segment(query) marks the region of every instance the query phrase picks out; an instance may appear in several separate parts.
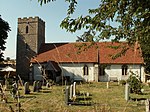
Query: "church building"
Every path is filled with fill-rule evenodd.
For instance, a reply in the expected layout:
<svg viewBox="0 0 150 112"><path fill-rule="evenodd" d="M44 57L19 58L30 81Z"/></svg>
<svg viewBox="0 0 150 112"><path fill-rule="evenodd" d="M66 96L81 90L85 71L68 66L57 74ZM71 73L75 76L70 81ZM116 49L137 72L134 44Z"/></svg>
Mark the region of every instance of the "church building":
<svg viewBox="0 0 150 112"><path fill-rule="evenodd" d="M141 81L145 82L144 70L143 63L143 59L141 55L140 46L138 45L132 46L132 47L127 44L127 42L118 42L120 43L112 42L91 42L93 43L88 42L54 43L45 43L45 22L38 17L31 17L27 18L18 18L18 22L17 45L17 55L16 62L17 60L16 66L17 74L19 74L23 80L28 81L43 80L43 73L49 78L57 82L64 78L66 78L71 81L85 81L89 82L96 81L96 82L101 81L109 81L113 80L114 81L125 80L129 77L131 73L137 74ZM120 57L118 53L124 51Z"/></svg>

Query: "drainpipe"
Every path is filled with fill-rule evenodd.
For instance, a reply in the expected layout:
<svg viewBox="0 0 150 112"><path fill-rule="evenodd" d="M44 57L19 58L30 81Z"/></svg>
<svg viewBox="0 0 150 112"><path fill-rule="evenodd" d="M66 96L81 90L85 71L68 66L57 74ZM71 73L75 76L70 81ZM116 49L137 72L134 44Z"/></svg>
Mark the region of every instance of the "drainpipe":
<svg viewBox="0 0 150 112"><path fill-rule="evenodd" d="M140 64L140 83L141 81L141 70L142 66Z"/></svg>

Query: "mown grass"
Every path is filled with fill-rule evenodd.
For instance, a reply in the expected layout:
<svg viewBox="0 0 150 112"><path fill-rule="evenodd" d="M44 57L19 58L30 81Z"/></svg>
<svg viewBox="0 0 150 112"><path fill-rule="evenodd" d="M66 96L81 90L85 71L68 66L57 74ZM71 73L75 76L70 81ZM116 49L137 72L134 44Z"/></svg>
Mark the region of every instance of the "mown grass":
<svg viewBox="0 0 150 112"><path fill-rule="evenodd" d="M22 111L27 112L145 112L145 106L144 99L149 98L150 98L150 88L147 86L144 87L145 90L143 95L130 94L131 100L127 101L125 101L124 94L124 90L125 90L124 86L118 86L117 82L111 82L109 83L109 87L107 90L106 83L107 82L99 82L97 83L79 84L75 87L78 89L76 90L85 93L83 92L88 92L92 95L89 97L93 98L89 101L94 103L94 105L90 106L70 105L66 105L64 101L64 90L65 86L63 86L55 85L51 88L42 87L42 91L41 89L40 92L32 92L32 86L30 86L31 92L31 93L27 95L23 94L24 88L20 88L20 92L21 96L19 99L21 106ZM8 91L6 91L8 98L8 103L0 103L0 112L11 112L10 107L10 105L15 112L17 109L16 105L17 101L12 99Z"/></svg>

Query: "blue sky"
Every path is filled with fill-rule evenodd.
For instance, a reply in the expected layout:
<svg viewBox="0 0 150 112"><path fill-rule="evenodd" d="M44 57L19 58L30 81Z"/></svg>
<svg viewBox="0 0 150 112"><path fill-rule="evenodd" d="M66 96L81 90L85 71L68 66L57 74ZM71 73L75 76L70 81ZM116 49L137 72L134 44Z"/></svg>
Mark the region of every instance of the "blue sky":
<svg viewBox="0 0 150 112"><path fill-rule="evenodd" d="M3 19L8 22L11 28L11 31L9 32L9 36L7 40L6 46L6 49L4 53L5 58L8 57L12 58L10 59L15 59L16 57L16 46L17 26L17 20L18 18L39 16L42 19L46 22L46 29L45 27L46 35L46 41L47 43L52 42L73 42L75 41L77 36L80 36L83 32L84 31L79 31L75 33L71 33L67 32L63 29L60 28L60 23L66 16L68 5L65 1L64 3L65 0L55 0L57 1L41 6L37 1L39 0L1 0L0 3L0 14L2 18ZM99 0L90 0L79 0L79 4L78 2L76 13L75 12L74 17L76 17L79 15L83 15L87 13L89 8L94 8L98 6L99 2Z"/></svg>

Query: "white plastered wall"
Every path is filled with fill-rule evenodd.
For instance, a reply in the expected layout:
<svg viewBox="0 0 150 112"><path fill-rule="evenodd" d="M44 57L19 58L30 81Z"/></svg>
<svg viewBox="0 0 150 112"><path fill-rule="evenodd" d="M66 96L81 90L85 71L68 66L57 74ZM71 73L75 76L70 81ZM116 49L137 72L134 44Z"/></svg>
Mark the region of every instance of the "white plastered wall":
<svg viewBox="0 0 150 112"><path fill-rule="evenodd" d="M137 75L138 75L139 79L140 77L142 82L144 82L145 77L144 79L144 67L143 67L140 65L126 65L128 66L128 70L127 71L128 75L122 75L122 65L110 65L110 67L108 70L106 67L105 72L105 78L106 76L111 77L117 77L119 81L120 80L126 80L129 76L130 74L131 76L131 71Z"/></svg>
<svg viewBox="0 0 150 112"><path fill-rule="evenodd" d="M62 68L62 72L64 76L70 76L70 79L73 80L82 80L82 79L86 81L94 81L94 75L93 77L94 72L94 68L92 63L87 63L86 65L88 66L89 70L89 75L83 75L83 68L85 64L83 63L84 64L80 63L74 63L76 64L71 63L67 63L65 64L60 64Z"/></svg>

